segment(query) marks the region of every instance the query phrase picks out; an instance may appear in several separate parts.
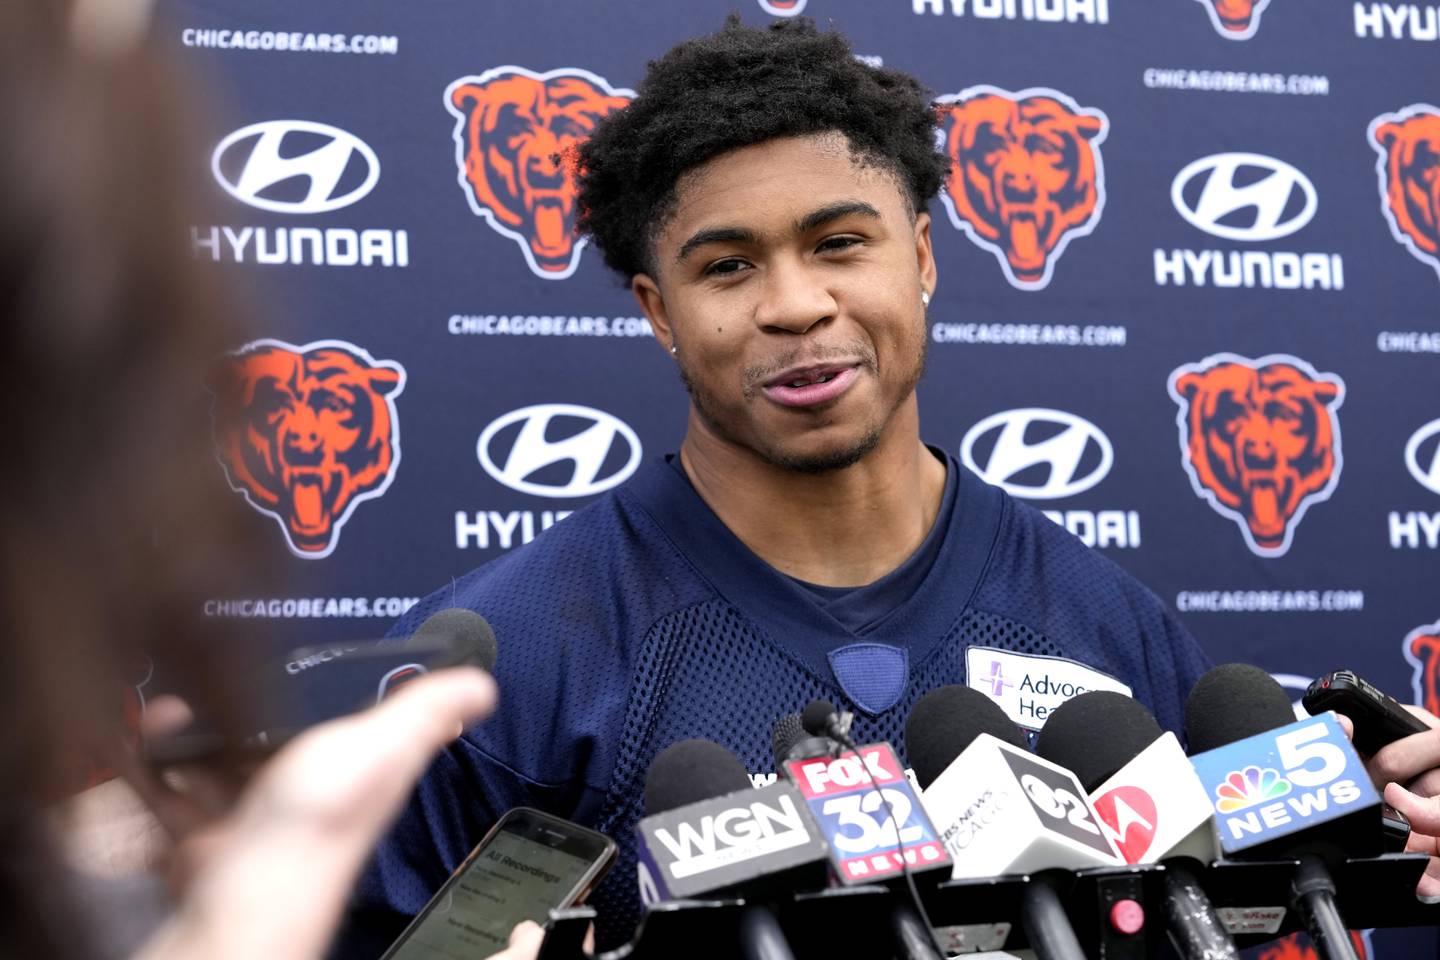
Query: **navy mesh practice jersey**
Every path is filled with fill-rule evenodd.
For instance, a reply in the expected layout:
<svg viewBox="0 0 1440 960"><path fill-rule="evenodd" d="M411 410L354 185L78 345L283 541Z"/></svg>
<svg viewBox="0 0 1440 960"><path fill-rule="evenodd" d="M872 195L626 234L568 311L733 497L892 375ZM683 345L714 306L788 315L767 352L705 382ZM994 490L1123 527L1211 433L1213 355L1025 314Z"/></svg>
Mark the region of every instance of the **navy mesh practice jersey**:
<svg viewBox="0 0 1440 960"><path fill-rule="evenodd" d="M772 771L771 735L776 719L821 696L854 711L857 742L890 741L904 758L903 724L916 700L937 686L966 682L966 649L975 645L1078 661L1120 680L1172 731L1181 726L1183 698L1208 664L1195 643L1148 589L1039 513L985 483L948 457L949 493L924 554L933 556L888 613L860 624L828 612L826 596L772 569L735 538L697 495L676 463L647 465L626 486L565 519L530 544L492 562L421 601L395 627L406 633L439 609L460 605L486 616L498 636L499 710L440 755L356 891L358 909L416 913L501 814L513 806L534 806L599 829L620 843L620 858L593 897L601 947L629 938L639 917L633 826L641 815L644 777L652 759L671 742L693 737L709 738L733 750L753 773Z"/></svg>

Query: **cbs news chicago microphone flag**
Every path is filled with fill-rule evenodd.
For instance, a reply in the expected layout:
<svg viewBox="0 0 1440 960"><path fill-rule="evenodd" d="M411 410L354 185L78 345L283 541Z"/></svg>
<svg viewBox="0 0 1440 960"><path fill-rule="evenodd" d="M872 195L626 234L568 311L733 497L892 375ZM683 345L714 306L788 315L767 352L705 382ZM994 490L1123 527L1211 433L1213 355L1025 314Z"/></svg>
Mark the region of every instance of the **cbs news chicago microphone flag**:
<svg viewBox="0 0 1440 960"><path fill-rule="evenodd" d="M1318 673L1349 665L1399 699L1440 709L1440 313L1440 7L1432 3L1267 0L695 0L682 3L434 2L358 9L353 4L160 0L160 42L205 80L214 108L202 111L197 165L216 195L189 238L190 254L258 294L257 337L236 345L213 383L216 474L271 532L273 563L292 585L283 597L243 582L205 604L210 617L247 620L275 647L379 636L418 596L533 539L656 457L679 448L686 394L630 294L576 235L576 187L552 159L633 98L646 62L682 39L715 30L733 8L751 25L802 14L846 32L862 60L911 72L935 92L951 177L931 211L939 272L920 398L924 437L1130 571L1172 607L1214 660L1257 662L1296 695ZM1402 957L1416 932L1376 932L1369 955ZM283 385L284 397L246 388L260 378ZM283 439L300 429L313 439L301 450Z"/></svg>

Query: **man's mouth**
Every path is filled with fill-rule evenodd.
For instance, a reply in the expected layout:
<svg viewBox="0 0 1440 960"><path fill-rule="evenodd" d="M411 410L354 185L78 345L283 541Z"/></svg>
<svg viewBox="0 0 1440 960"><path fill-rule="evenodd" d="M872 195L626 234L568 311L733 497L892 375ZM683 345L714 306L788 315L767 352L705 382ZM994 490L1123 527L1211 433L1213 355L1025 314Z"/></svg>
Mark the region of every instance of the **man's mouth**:
<svg viewBox="0 0 1440 960"><path fill-rule="evenodd" d="M834 400L847 390L856 379L859 363L835 364L830 364L791 368L768 380L761 387L768 398L786 407L814 407Z"/></svg>

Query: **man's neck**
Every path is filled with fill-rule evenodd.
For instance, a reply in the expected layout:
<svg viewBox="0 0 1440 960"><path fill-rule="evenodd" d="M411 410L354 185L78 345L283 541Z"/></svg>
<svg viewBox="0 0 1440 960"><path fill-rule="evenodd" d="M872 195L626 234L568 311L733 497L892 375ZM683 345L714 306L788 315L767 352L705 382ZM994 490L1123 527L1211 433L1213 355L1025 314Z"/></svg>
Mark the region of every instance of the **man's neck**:
<svg viewBox="0 0 1440 960"><path fill-rule="evenodd" d="M700 497L747 547L780 572L811 583L837 587L869 584L897 568L923 543L935 521L943 495L947 469L918 439L918 415L913 398L894 415L877 447L851 467L813 475L783 469L715 436L691 414L690 426L681 448L681 463Z"/></svg>

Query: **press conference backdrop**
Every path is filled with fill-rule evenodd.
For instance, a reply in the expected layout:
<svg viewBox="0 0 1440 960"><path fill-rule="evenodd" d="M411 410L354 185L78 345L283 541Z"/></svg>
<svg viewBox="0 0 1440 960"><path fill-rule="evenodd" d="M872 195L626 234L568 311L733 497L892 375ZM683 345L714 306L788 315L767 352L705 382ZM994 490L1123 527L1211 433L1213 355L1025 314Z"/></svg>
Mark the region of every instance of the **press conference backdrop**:
<svg viewBox="0 0 1440 960"><path fill-rule="evenodd" d="M687 397L627 290L573 234L575 191L549 158L630 99L648 61L682 39L716 29L732 8L752 25L801 14L844 29L864 60L913 72L937 94L954 177L931 211L939 271L921 399L923 437L1050 516L1154 588L1217 659L1258 662L1298 692L1315 673L1351 665L1396 696L1440 709L1440 65L1436 5L1315 0L639 0L391 3L166 0L161 41L204 78L203 152L193 159L217 191L211 221L194 224L191 252L248 292L259 313L254 341L239 344L216 391L216 478L250 504L292 589L278 597L241 582L206 605L210 617L250 620L275 647L378 635L413 599L530 540L681 441ZM604 580L608 571L576 567L574 577Z"/></svg>

